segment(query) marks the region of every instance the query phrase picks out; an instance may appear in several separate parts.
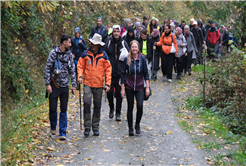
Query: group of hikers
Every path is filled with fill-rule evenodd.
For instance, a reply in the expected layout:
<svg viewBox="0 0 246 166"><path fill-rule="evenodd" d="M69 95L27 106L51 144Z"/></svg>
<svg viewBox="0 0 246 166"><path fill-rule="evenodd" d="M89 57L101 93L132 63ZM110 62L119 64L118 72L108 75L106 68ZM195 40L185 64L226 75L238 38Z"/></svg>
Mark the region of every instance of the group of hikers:
<svg viewBox="0 0 246 166"><path fill-rule="evenodd" d="M160 68L159 61L161 58L161 67L164 81L172 82L173 70L177 73L177 79L181 79L182 76L187 74L191 75L191 64L203 64L204 60L203 49L207 46L208 55L207 60L215 59L216 55L221 54L224 50L231 51L230 45L235 44L235 38L231 33L231 25L228 32L224 25L219 26L210 19L205 27L200 18L197 22L192 18L188 26L184 20L180 24L176 21L165 19L163 25L159 25L159 20L154 17L148 23L148 18L144 15L142 24L140 19L136 20L135 25L130 18L125 19L123 26L117 25L106 28L103 24L102 16L97 18L97 25L92 28L89 40L89 45L88 49L85 39L81 36L81 32L79 28L75 28L75 36L71 38L68 34L62 35L60 45L56 46L50 51L45 68L45 73L46 89L49 94L49 116L51 127L51 134L56 135L57 117L57 102L59 96L60 100L59 134L61 140L66 140L67 118L67 109L69 89L69 74L71 78L72 88L72 93L75 94L77 85L84 84L83 91L83 98L84 106L83 110L84 126L84 135L89 137L92 128L94 136L99 136L99 127L102 96L103 90L107 93L107 97L109 104L109 118L111 119L115 116L117 121L121 121L122 98L126 97L127 101L127 118L130 136L134 136L133 119L134 96L135 97L137 109L135 127L136 134L141 134L140 123L143 113L143 101L148 99L151 94L149 70L153 70L153 79L157 81L157 72ZM93 95L93 115L91 115L91 104ZM114 104L114 98L116 98L116 104Z"/></svg>

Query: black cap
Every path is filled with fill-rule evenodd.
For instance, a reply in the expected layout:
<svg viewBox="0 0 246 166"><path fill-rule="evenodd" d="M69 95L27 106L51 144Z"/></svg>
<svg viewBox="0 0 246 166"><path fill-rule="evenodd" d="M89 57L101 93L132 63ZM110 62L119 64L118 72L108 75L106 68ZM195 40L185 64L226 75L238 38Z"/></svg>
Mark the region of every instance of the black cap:
<svg viewBox="0 0 246 166"><path fill-rule="evenodd" d="M211 20L209 20L208 23L210 23L210 24L214 22Z"/></svg>

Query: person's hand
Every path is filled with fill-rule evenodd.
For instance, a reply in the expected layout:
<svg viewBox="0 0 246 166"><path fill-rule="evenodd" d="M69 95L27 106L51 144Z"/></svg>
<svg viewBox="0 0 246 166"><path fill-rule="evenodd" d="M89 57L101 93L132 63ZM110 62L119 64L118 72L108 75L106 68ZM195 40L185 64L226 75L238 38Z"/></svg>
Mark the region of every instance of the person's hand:
<svg viewBox="0 0 246 166"><path fill-rule="evenodd" d="M76 93L76 87L72 87L72 94L75 95Z"/></svg>
<svg viewBox="0 0 246 166"><path fill-rule="evenodd" d="M176 57L178 57L178 52L176 52Z"/></svg>
<svg viewBox="0 0 246 166"><path fill-rule="evenodd" d="M183 44L180 45L183 47Z"/></svg>
<svg viewBox="0 0 246 166"><path fill-rule="evenodd" d="M75 58L75 55L73 53L73 58Z"/></svg>
<svg viewBox="0 0 246 166"><path fill-rule="evenodd" d="M121 97L124 98L125 96L125 90L123 89L121 89Z"/></svg>
<svg viewBox="0 0 246 166"><path fill-rule="evenodd" d="M204 47L204 44L202 44L202 47Z"/></svg>
<svg viewBox="0 0 246 166"><path fill-rule="evenodd" d="M80 43L83 41L80 39L79 42Z"/></svg>
<svg viewBox="0 0 246 166"><path fill-rule="evenodd" d="M223 41L221 41L221 44L223 44Z"/></svg>
<svg viewBox="0 0 246 166"><path fill-rule="evenodd" d="M48 93L52 93L52 89L51 85L47 85L46 89Z"/></svg>
<svg viewBox="0 0 246 166"><path fill-rule="evenodd" d="M82 77L79 77L78 82L78 84L82 84L83 82Z"/></svg>
<svg viewBox="0 0 246 166"><path fill-rule="evenodd" d="M204 44L206 44L206 41L204 41Z"/></svg>
<svg viewBox="0 0 246 166"><path fill-rule="evenodd" d="M185 53L185 56L187 56L187 53Z"/></svg>
<svg viewBox="0 0 246 166"><path fill-rule="evenodd" d="M105 91L107 94L110 90L110 87L107 85L105 85Z"/></svg>
<svg viewBox="0 0 246 166"><path fill-rule="evenodd" d="M196 50L196 53L198 53L198 50Z"/></svg>
<svg viewBox="0 0 246 166"><path fill-rule="evenodd" d="M149 86L147 89L146 87L145 94L147 98L150 94L150 91Z"/></svg>
<svg viewBox="0 0 246 166"><path fill-rule="evenodd" d="M153 46L153 50L156 50L156 46Z"/></svg>
<svg viewBox="0 0 246 166"><path fill-rule="evenodd" d="M157 42L154 42L154 45L157 45Z"/></svg>

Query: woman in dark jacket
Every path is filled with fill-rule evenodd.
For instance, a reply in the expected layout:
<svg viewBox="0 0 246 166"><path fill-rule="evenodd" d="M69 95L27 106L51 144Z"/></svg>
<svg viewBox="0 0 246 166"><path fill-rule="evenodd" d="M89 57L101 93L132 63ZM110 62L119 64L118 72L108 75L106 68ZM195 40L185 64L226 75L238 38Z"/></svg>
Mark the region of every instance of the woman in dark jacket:
<svg viewBox="0 0 246 166"><path fill-rule="evenodd" d="M138 43L139 41L139 49L142 54L143 54L146 59L148 64L152 61L153 52L153 48L152 37L151 38L148 34L147 36L147 31L148 30L145 29L141 30L141 32L140 37Z"/></svg>
<svg viewBox="0 0 246 166"><path fill-rule="evenodd" d="M129 130L129 136L133 136L134 135L133 128L133 116L134 98L135 95L137 107L137 115L136 122L135 126L136 134L140 134L141 132L140 127L140 123L142 116L143 112L143 108L144 92L146 96L150 96L149 80L149 76L147 66L145 59L145 58L140 52L139 47L139 43L135 40L131 42L131 44L130 51L128 56L124 61L123 68L122 66L121 85L121 95L123 99L126 95L128 107L127 114L127 118ZM146 88L145 90L145 86L146 84Z"/></svg>
<svg viewBox="0 0 246 166"><path fill-rule="evenodd" d="M154 51L155 49L154 62L154 81L158 80L157 79L157 72L160 68L159 67L159 55L161 54L159 54L161 50L161 46L155 46L154 44L153 49ZM159 31L158 29L154 29L152 33L152 41L153 43L158 42L159 42L160 38L159 35Z"/></svg>
<svg viewBox="0 0 246 166"><path fill-rule="evenodd" d="M136 40L136 38L134 34L134 30L132 26L131 26L128 28L127 35L124 36L123 39L124 40L127 42L128 46L130 46L131 41Z"/></svg>

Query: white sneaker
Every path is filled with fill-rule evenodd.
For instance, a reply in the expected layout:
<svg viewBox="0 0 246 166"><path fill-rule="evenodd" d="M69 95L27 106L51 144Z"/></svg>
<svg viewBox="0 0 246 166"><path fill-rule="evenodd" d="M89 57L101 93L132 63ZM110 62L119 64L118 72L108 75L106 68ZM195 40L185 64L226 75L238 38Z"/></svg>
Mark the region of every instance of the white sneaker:
<svg viewBox="0 0 246 166"><path fill-rule="evenodd" d="M169 80L167 81L171 83L173 81L171 79L167 79Z"/></svg>

